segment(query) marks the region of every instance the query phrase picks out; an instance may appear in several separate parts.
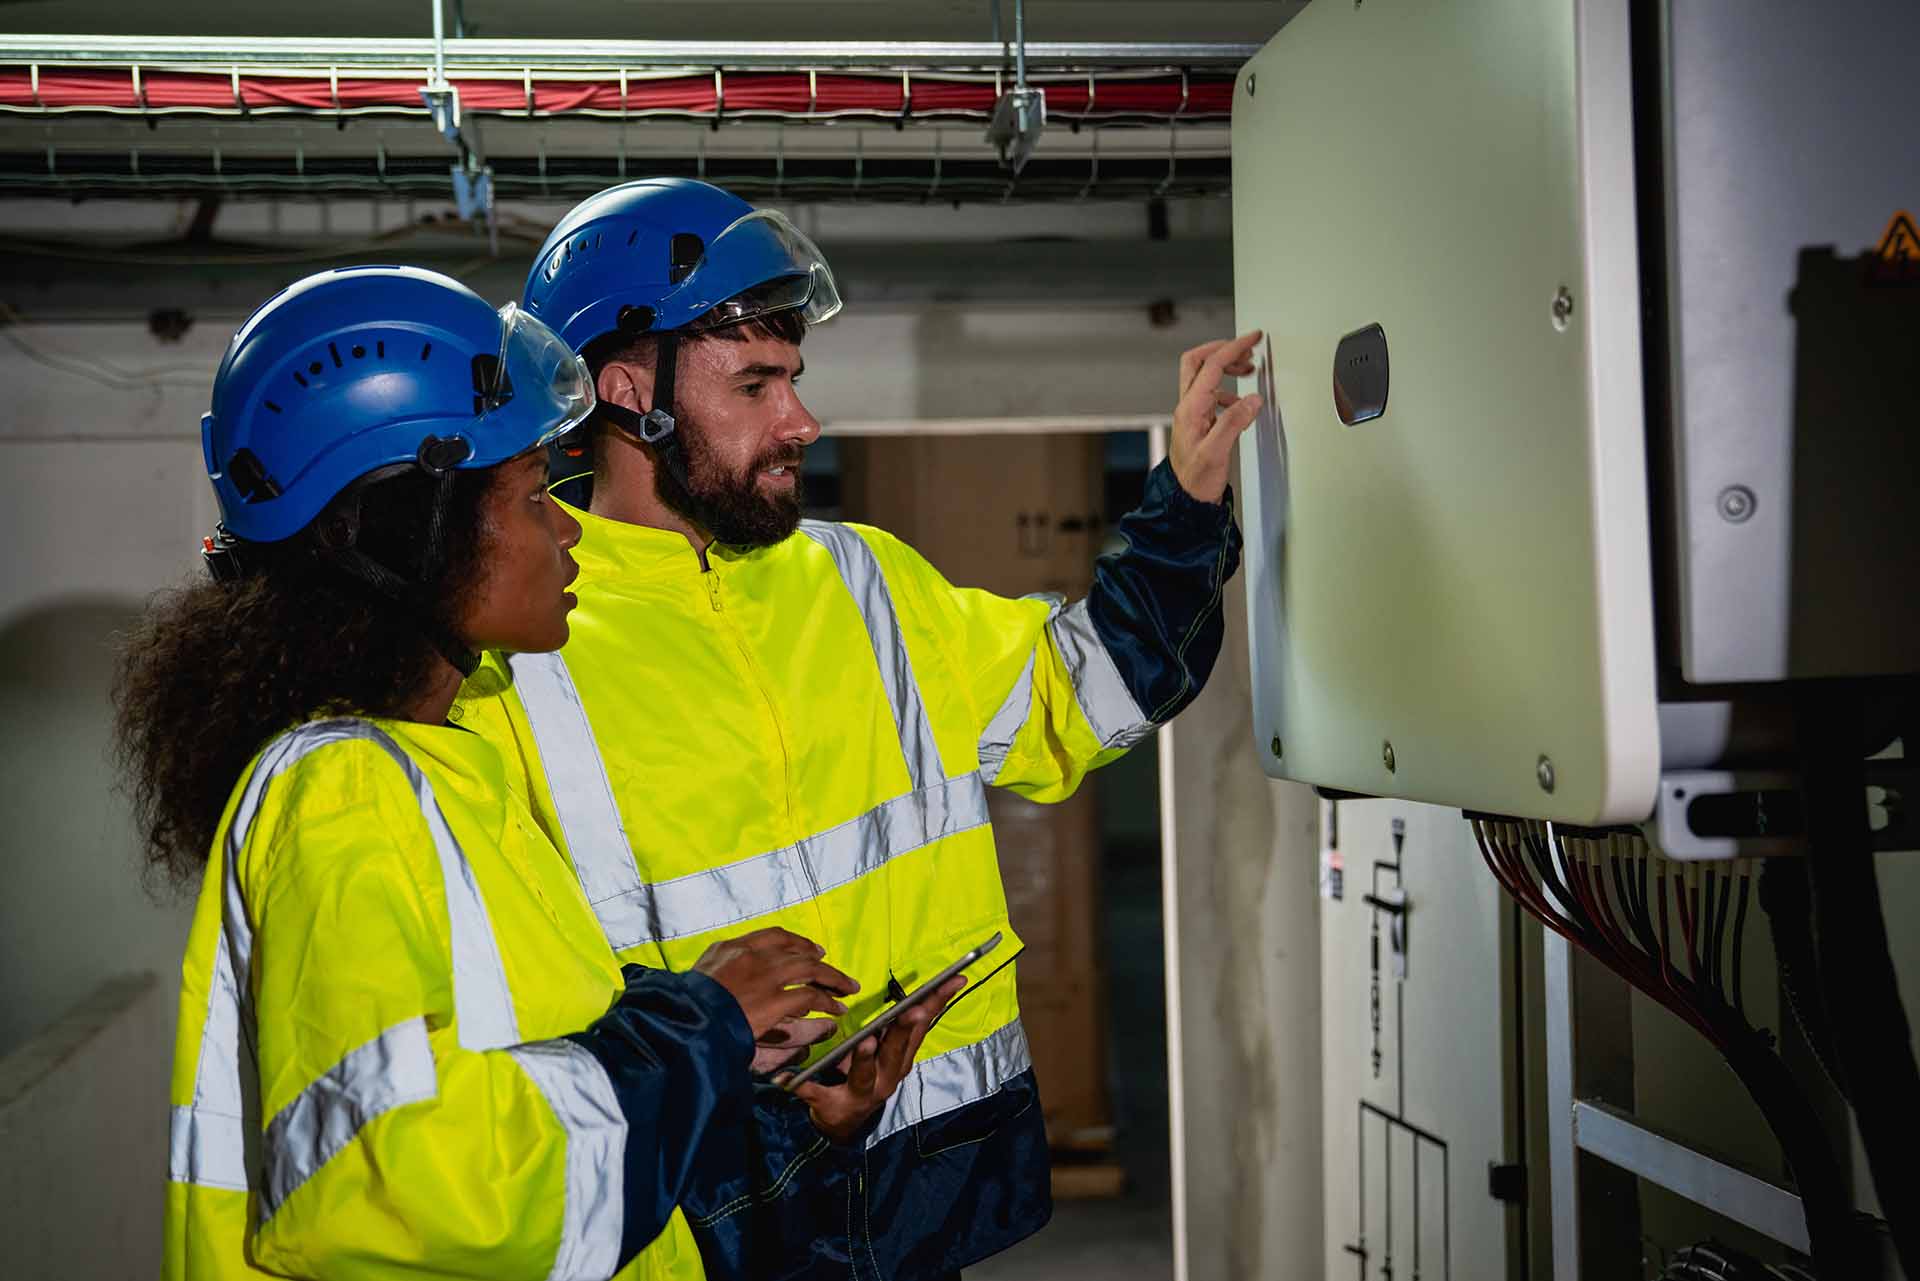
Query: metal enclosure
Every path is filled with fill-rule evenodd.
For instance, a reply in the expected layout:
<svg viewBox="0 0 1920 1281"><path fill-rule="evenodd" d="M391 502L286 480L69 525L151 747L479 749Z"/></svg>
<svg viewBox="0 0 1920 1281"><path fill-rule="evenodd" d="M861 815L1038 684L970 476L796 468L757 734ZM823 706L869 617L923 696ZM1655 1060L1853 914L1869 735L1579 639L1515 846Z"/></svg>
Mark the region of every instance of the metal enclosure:
<svg viewBox="0 0 1920 1281"><path fill-rule="evenodd" d="M1789 680L1878 677L1891 706L1920 669L1920 322L1919 7L1906 0L1446 0L1321 0L1293 21L1240 73L1233 121L1236 287L1240 327L1266 330L1257 377L1268 408L1241 443L1255 749L1268 774L1350 793L1583 825L1639 823L1671 858L1803 853L1804 827L1775 823L1762 803L1798 788ZM1798 1199L1768 1171L1739 1168L1635 1118L1627 988L1554 937L1544 947L1546 1109L1554 1276L1622 1275L1637 1262L1634 1181L1653 1183L1797 1251L1809 1244ZM1328 1189L1353 1179L1356 1200L1375 1195L1368 1176L1340 1163L1339 1108L1373 1069L1335 1019L1358 952L1352 918L1324 908ZM1497 924L1455 909L1444 923L1452 968L1499 956ZM1469 997L1455 996L1463 1062L1486 1049ZM1342 1259L1344 1195L1328 1191L1329 1274ZM1734 801L1754 822L1708 825L1705 800ZM1910 733L1901 759L1868 764L1869 794L1913 757ZM1875 828L1876 848L1904 848L1891 828ZM1456 860L1453 878L1478 883L1478 869ZM1390 1128L1420 1110L1396 1099Z"/></svg>
<svg viewBox="0 0 1920 1281"><path fill-rule="evenodd" d="M1448 3L1311 4L1240 72L1233 117L1235 274L1239 326L1267 331L1259 374L1269 407L1241 443L1257 750L1268 773L1346 791L1584 823L1638 820L1651 810L1659 769L1626 0L1452 0ZM1335 352L1358 360L1376 347L1386 376L1341 381L1384 388L1384 412L1336 403ZM1374 324L1385 343L1358 340Z"/></svg>
<svg viewBox="0 0 1920 1281"><path fill-rule="evenodd" d="M1920 328L1913 281L1894 278L1920 267L1920 246L1909 222L1909 271L1878 253L1900 211L1920 212L1920 113L1920 6L1895 0L1837 0L1819 5L1763 0L1758 3L1663 4L1659 76L1641 98L1664 155L1644 170L1664 182L1666 278L1671 440L1655 459L1673 467L1666 512L1678 596L1668 640L1689 683L1742 682L1920 671L1920 592L1895 590L1920 578L1920 545L1909 529L1920 472Z"/></svg>

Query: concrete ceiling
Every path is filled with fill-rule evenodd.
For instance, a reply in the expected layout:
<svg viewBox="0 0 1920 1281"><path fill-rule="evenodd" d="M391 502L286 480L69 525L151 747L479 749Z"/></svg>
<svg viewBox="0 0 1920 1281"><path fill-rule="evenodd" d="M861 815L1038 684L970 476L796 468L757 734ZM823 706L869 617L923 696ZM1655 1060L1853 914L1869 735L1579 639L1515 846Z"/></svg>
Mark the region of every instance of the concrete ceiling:
<svg viewBox="0 0 1920 1281"><path fill-rule="evenodd" d="M457 8L464 16L466 35L492 38L541 38L973 41L991 38L991 0L540 0L444 0L451 35ZM107 0L79 5L68 0L7 0L0 4L0 32L33 33L357 37L430 35L432 0L325 0L321 3L268 5L256 0ZM1032 41L1265 42L1306 0L1027 0L1027 38ZM1004 28L1011 35L1014 0L1001 0Z"/></svg>

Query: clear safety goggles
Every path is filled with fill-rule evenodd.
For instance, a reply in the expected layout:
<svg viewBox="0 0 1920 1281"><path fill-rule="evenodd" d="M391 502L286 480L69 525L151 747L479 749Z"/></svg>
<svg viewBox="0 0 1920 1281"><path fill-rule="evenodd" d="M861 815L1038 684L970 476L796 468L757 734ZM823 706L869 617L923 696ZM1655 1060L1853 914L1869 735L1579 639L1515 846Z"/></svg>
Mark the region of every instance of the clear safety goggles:
<svg viewBox="0 0 1920 1281"><path fill-rule="evenodd" d="M509 408L511 421L537 434L522 449L544 444L584 421L597 405L592 377L585 363L549 326L511 301L500 308L501 338L499 353L488 385L477 387L486 418Z"/></svg>
<svg viewBox="0 0 1920 1281"><path fill-rule="evenodd" d="M738 218L709 243L687 279L687 287L725 286L717 269L702 277L703 267L723 264L726 280L757 282L741 289L727 289L728 297L709 306L693 328L702 331L739 325L782 312L797 311L809 325L825 321L841 311L842 299L832 272L819 248L784 215L774 210L756 210Z"/></svg>

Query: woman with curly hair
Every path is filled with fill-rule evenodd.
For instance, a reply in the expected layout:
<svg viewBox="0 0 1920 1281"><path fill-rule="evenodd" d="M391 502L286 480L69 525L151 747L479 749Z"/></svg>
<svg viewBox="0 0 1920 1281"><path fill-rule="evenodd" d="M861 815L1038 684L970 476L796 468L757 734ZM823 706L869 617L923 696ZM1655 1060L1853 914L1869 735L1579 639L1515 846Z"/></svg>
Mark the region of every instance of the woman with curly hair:
<svg viewBox="0 0 1920 1281"><path fill-rule="evenodd" d="M128 641L117 692L121 751L152 864L182 880L204 875L186 960L173 1079L164 1274L175 1279L250 1276L701 1277L701 1263L677 1204L692 1182L740 1183L701 1151L717 1128L753 1116L753 1041L790 1017L840 1013L853 985L811 942L776 928L715 945L685 974L619 965L570 866L539 832L496 750L447 719L480 650L546 651L566 641L578 524L548 498L545 443L592 411L592 385L581 362L532 316L488 304L452 279L412 268L349 268L304 279L264 304L237 333L220 367L202 438L224 521L206 549L213 580L160 598ZM822 1097L832 1139L856 1131L918 1047L933 1006L851 1072L866 1086Z"/></svg>

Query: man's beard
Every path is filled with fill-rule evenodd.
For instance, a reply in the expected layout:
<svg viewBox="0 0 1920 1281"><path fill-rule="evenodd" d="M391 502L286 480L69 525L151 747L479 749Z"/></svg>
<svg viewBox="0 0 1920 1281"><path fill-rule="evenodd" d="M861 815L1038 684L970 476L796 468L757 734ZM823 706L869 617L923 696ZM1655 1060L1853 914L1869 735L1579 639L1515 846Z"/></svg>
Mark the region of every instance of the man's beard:
<svg viewBox="0 0 1920 1281"><path fill-rule="evenodd" d="M798 476L802 455L800 445L778 448L754 460L744 475L732 474L715 455L705 431L683 410L677 417L676 431L686 474L685 484L668 465L654 466L656 495L667 507L710 533L719 543L747 547L771 546L794 534L801 516ZM768 497L759 492L756 480L764 469L785 465L796 479L792 492Z"/></svg>

